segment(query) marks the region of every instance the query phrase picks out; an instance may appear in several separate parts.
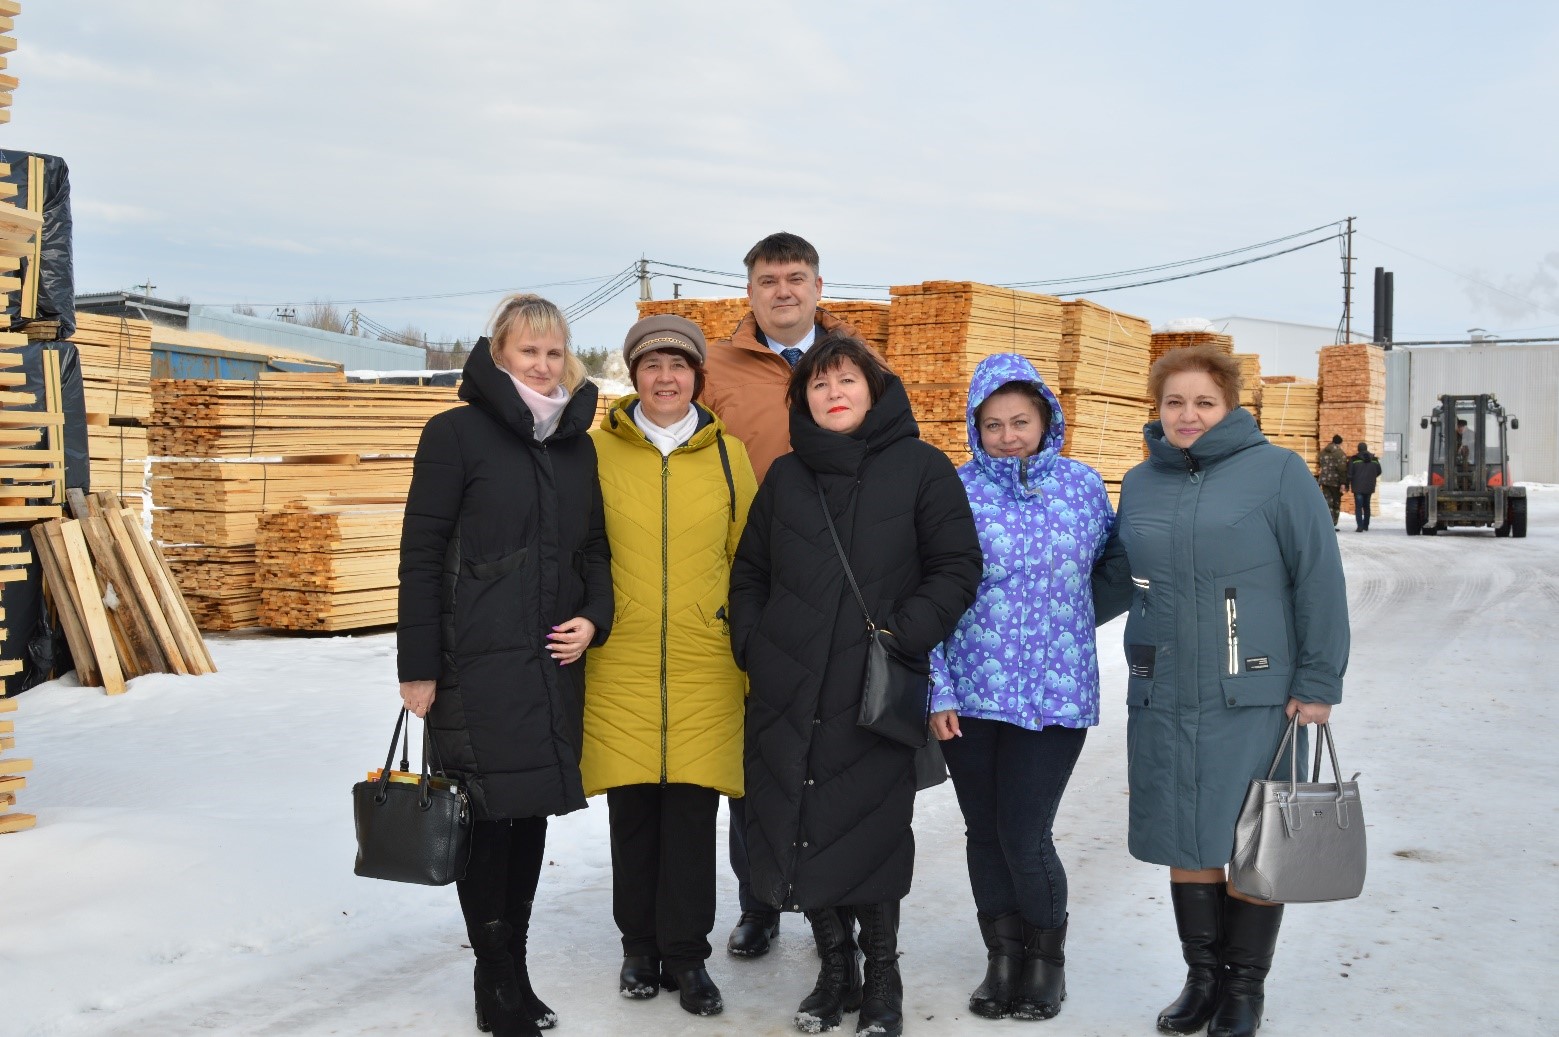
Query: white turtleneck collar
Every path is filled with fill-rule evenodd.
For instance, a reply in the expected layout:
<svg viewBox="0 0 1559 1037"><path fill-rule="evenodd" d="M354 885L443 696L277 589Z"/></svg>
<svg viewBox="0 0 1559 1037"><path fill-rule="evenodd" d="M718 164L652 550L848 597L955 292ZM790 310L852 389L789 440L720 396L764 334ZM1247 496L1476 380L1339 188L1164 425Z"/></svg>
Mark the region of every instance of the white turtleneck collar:
<svg viewBox="0 0 1559 1037"><path fill-rule="evenodd" d="M686 415L669 426L663 427L655 424L646 417L641 403L635 403L632 409L634 422L650 442L665 456L686 443L697 432L699 420L697 408L690 404Z"/></svg>
<svg viewBox="0 0 1559 1037"><path fill-rule="evenodd" d="M522 399L532 413L535 439L539 442L545 440L556 430L563 410L570 398L570 392L560 383L551 395L543 396L512 374L508 374Z"/></svg>

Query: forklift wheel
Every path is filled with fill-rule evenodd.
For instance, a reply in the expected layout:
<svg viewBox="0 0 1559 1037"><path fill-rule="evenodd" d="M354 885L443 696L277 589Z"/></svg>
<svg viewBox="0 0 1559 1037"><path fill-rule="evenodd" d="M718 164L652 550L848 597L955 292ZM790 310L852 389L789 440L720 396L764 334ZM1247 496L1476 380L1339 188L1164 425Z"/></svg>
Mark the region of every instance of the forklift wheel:
<svg viewBox="0 0 1559 1037"><path fill-rule="evenodd" d="M1525 538L1526 534L1526 498L1516 498L1507 501L1508 521L1512 537Z"/></svg>

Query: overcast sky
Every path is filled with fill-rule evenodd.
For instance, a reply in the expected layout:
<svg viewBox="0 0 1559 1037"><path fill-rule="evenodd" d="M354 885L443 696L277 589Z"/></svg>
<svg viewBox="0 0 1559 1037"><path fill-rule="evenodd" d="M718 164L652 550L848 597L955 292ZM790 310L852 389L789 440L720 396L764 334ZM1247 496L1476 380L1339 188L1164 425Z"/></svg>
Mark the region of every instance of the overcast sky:
<svg viewBox="0 0 1559 1037"><path fill-rule="evenodd" d="M478 333L503 289L535 286L566 306L640 258L733 272L754 240L779 228L803 234L821 250L825 282L884 285L954 278L1003 283L1097 274L1217 253L1357 216L1354 329L1370 332L1372 267L1395 271L1397 339L1459 337L1475 325L1509 337L1559 333L1559 141L1559 4L1363 3L858 2L806 3L599 2L32 0L17 21L11 71L22 79L0 145L63 155L72 169L78 290L118 290L151 280L160 296L255 306L341 299L386 326L420 325L438 339ZM1154 320L1234 314L1335 326L1342 315L1341 257L1335 241L1233 271L1095 296L1101 303ZM632 290L575 324L578 344L617 346L634 315ZM738 294L686 281L683 294Z"/></svg>

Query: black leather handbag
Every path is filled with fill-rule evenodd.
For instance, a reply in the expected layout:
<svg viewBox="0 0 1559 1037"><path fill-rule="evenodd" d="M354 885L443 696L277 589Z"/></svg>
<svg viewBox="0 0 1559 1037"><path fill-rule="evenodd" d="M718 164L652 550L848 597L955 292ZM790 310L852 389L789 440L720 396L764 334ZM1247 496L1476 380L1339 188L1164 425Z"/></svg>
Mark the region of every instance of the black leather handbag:
<svg viewBox="0 0 1559 1037"><path fill-rule="evenodd" d="M408 736L402 737L408 710L401 709L386 759L377 779L357 782L351 791L358 848L354 871L358 876L435 886L448 884L465 876L470 853L471 809L465 789L443 776L441 761L437 775L430 771L428 755L432 737L424 725L420 778L416 783L391 780L391 766L397 739L402 741L401 771L408 771Z"/></svg>
<svg viewBox="0 0 1559 1037"><path fill-rule="evenodd" d="M876 625L861 593L837 533L822 487L819 483L817 488L825 519L849 584L862 610L867 629L867 654L858 725L880 736L919 750L927 745L929 731L930 679L929 657L911 655L900 650L892 632Z"/></svg>

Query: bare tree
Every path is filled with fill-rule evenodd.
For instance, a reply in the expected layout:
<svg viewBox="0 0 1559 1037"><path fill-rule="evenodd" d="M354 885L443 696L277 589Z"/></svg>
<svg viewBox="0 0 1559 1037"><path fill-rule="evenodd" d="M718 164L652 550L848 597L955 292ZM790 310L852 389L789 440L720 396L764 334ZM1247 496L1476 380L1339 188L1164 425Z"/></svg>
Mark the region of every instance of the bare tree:
<svg viewBox="0 0 1559 1037"><path fill-rule="evenodd" d="M246 304L236 304L231 307L233 313L240 315L251 316L259 316L256 310L252 305Z"/></svg>
<svg viewBox="0 0 1559 1037"><path fill-rule="evenodd" d="M346 333L347 327L346 318L336 304L319 300L314 300L305 305L299 313L296 322L301 325L338 333Z"/></svg>

